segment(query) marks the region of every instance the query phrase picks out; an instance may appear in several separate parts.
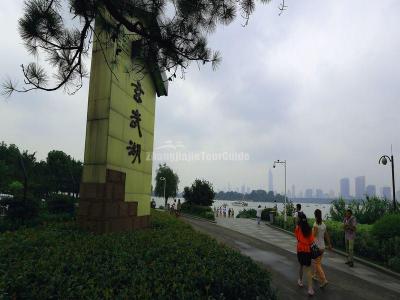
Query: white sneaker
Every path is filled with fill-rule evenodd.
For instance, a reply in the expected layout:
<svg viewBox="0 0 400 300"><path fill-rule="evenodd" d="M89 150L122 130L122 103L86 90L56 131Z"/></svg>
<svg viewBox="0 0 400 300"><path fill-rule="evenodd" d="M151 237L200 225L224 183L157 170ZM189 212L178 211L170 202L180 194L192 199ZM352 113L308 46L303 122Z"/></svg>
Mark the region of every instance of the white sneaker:
<svg viewBox="0 0 400 300"><path fill-rule="evenodd" d="M303 287L303 283L302 280L298 279L297 283L299 287Z"/></svg>

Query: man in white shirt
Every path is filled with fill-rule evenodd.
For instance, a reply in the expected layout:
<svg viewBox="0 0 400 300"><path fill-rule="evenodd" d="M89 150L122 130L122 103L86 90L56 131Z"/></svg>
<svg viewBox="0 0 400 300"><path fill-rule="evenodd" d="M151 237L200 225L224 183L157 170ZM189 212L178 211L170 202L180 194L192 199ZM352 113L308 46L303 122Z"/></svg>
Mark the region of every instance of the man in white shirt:
<svg viewBox="0 0 400 300"><path fill-rule="evenodd" d="M257 216L257 221L258 225L260 224L262 211L261 205L259 205L257 209L256 218Z"/></svg>

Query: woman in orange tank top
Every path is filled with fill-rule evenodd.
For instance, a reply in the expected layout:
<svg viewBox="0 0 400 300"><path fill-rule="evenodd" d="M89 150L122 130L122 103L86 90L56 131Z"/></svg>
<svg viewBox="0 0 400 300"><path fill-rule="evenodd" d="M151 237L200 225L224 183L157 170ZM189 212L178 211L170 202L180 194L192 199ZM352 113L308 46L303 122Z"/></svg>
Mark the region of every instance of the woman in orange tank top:
<svg viewBox="0 0 400 300"><path fill-rule="evenodd" d="M295 234L297 241L297 256L300 266L299 270L299 274L298 285L303 288L303 268L306 272L308 291L308 295L313 296L314 292L312 284L311 261L311 255L310 246L314 241L314 237L310 226L307 221L306 215L303 213L299 213L298 217L298 221L297 225L295 229Z"/></svg>

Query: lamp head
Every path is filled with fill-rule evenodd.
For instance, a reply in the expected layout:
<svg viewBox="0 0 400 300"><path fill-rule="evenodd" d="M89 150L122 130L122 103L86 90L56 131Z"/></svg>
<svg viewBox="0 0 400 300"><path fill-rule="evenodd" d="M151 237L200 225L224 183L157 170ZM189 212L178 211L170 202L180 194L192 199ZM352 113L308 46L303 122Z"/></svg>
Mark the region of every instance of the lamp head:
<svg viewBox="0 0 400 300"><path fill-rule="evenodd" d="M385 165L387 164L387 160L386 157L383 157L381 160L382 164Z"/></svg>

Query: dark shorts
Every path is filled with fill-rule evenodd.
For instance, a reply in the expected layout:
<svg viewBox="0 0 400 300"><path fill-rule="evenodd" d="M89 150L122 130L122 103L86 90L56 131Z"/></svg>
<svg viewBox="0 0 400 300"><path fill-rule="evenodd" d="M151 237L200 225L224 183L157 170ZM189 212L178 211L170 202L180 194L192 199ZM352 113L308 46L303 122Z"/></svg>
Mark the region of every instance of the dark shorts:
<svg viewBox="0 0 400 300"><path fill-rule="evenodd" d="M297 255L298 261L300 264L301 265L306 266L310 266L311 264L311 253L303 252L298 252Z"/></svg>

